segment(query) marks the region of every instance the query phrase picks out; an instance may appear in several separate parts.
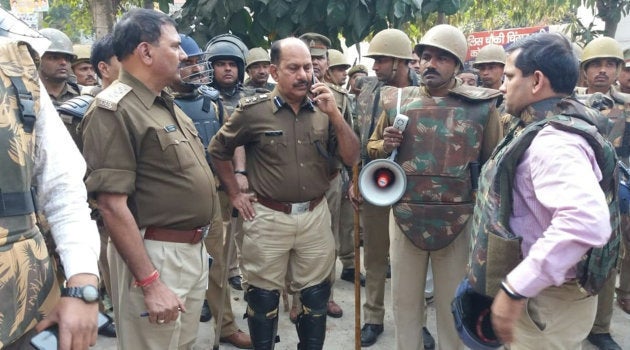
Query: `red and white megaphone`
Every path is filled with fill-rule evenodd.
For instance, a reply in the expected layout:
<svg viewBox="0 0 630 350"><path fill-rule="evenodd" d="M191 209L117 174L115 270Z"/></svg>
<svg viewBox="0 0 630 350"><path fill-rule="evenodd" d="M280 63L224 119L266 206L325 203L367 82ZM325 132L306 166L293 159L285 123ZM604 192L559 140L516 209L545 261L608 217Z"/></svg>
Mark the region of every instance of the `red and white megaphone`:
<svg viewBox="0 0 630 350"><path fill-rule="evenodd" d="M389 206L399 201L405 192L407 185L407 180L406 175L401 166L394 161L397 154L397 148L392 153L389 158L373 160L364 167L361 171L358 178L358 183L360 192L363 198L370 203L377 206ZM393 126L402 131L405 129L408 119L406 116L399 114L395 118Z"/></svg>

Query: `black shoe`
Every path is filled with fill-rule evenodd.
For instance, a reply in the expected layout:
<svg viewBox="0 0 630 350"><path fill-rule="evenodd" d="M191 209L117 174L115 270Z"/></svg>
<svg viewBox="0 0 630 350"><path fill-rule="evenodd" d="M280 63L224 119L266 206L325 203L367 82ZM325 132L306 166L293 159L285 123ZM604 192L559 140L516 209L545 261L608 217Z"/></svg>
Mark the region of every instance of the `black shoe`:
<svg viewBox="0 0 630 350"><path fill-rule="evenodd" d="M423 341L424 349L427 350L431 350L435 349L435 341L433 337L429 331L426 327L423 327L422 330Z"/></svg>
<svg viewBox="0 0 630 350"><path fill-rule="evenodd" d="M112 321L109 322L98 329L98 334L101 335L112 338L114 338L117 336L116 331L115 325Z"/></svg>
<svg viewBox="0 0 630 350"><path fill-rule="evenodd" d="M382 324L366 324L361 328L361 347L368 347L376 343L378 338L383 332L384 328Z"/></svg>
<svg viewBox="0 0 630 350"><path fill-rule="evenodd" d="M590 333L587 338L589 342L595 346L600 350L622 350L619 344L614 341L610 333L606 333L596 334Z"/></svg>
<svg viewBox="0 0 630 350"><path fill-rule="evenodd" d="M228 281L230 285L233 289L241 291L243 290L242 285L242 278L240 275L236 275L238 276L235 276L228 278Z"/></svg>
<svg viewBox="0 0 630 350"><path fill-rule="evenodd" d="M341 280L347 281L353 283L354 283L354 279L355 269L353 268L347 268L342 270L340 277ZM360 275L360 285L365 288L365 277L361 272Z"/></svg>
<svg viewBox="0 0 630 350"><path fill-rule="evenodd" d="M207 322L211 320L212 316L211 310L209 307L207 300L204 300L200 316L200 322Z"/></svg>

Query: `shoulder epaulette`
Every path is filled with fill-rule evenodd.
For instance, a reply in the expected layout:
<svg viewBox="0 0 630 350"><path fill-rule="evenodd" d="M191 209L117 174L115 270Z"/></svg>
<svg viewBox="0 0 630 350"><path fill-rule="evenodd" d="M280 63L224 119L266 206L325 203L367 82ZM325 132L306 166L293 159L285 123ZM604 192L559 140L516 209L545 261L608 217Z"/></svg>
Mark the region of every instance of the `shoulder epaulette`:
<svg viewBox="0 0 630 350"><path fill-rule="evenodd" d="M248 107L259 103L265 101L270 100L271 96L267 93L263 94L259 94L257 95L244 97L240 99L239 103L239 107L243 109Z"/></svg>
<svg viewBox="0 0 630 350"><path fill-rule="evenodd" d="M116 111L118 106L119 101L127 94L133 89L130 86L120 82L115 82L96 96L96 102L97 106L109 110Z"/></svg>
<svg viewBox="0 0 630 350"><path fill-rule="evenodd" d="M328 84L328 85L332 90L344 95L347 95L348 93L346 89L340 86L333 84Z"/></svg>
<svg viewBox="0 0 630 350"><path fill-rule="evenodd" d="M453 94L463 98L469 102L484 101L490 100L498 97L502 94L498 90L480 87L469 86L462 84L448 91L451 94Z"/></svg>

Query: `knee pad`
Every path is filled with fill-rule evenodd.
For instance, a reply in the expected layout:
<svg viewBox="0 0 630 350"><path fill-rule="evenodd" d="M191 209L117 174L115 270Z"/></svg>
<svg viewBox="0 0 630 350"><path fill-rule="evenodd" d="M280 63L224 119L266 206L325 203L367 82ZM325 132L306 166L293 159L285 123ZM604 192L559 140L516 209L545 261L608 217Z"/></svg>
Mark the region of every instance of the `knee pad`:
<svg viewBox="0 0 630 350"><path fill-rule="evenodd" d="M247 317L249 318L270 319L277 318L278 314L278 308L279 304L280 292L276 290L267 290L252 286L250 286L246 292L245 299L247 302Z"/></svg>
<svg viewBox="0 0 630 350"><path fill-rule="evenodd" d="M301 300L303 307L303 312L307 314L312 314L317 316L326 314L327 307L327 303L330 296L331 286L329 280L322 283L314 286L312 286L301 290Z"/></svg>

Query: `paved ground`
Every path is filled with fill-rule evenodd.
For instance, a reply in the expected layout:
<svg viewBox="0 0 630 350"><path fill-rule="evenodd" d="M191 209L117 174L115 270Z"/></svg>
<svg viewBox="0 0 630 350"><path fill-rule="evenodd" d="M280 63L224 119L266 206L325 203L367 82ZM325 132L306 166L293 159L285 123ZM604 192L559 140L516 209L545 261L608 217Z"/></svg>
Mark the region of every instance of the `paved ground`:
<svg viewBox="0 0 630 350"><path fill-rule="evenodd" d="M324 348L332 350L349 350L354 349L354 292L352 284L344 281L337 281L334 287L335 300L341 305L344 311L344 316L339 319L328 318L326 343ZM630 349L630 315L625 314L615 303L612 330L613 336L623 349ZM377 350L394 349L394 334L391 307L391 298L389 279L386 284L386 301L385 330L376 344L370 348ZM297 344L297 337L294 326L289 320L288 313L283 311L280 316L278 333L282 341L276 345L276 350L284 350L295 349ZM214 334L214 319L207 323L202 323L199 330L199 339L193 350L207 350L212 349ZM233 297L233 308L236 315L242 315L245 310L245 304L242 297L242 292L234 292ZM116 350L116 344L114 339L107 338L100 336L94 349L103 350ZM435 309L430 305L428 316L428 327L432 333L436 335L435 320ZM242 330L247 330L246 321L237 316L237 321ZM598 350L585 340L583 350ZM222 344L220 349L237 349L231 346ZM341 271L341 267L338 263L337 271ZM364 300L363 287L362 289L362 300Z"/></svg>

